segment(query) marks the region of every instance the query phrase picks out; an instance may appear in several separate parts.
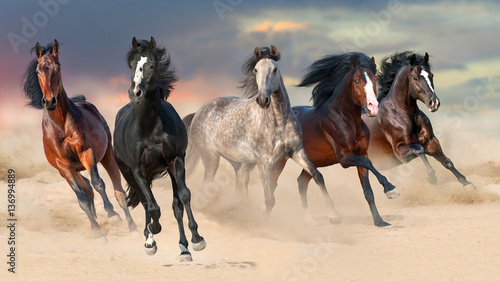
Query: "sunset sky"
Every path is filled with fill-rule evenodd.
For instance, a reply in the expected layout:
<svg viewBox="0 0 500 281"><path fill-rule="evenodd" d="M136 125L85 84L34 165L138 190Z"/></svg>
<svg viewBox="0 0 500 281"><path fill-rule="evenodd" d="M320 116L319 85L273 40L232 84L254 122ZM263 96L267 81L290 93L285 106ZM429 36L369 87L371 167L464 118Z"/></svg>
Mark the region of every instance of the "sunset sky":
<svg viewBox="0 0 500 281"><path fill-rule="evenodd" d="M36 43L47 44L55 38L61 43L60 59L65 89L71 95L84 94L100 108L108 106L110 101L117 109L127 102L125 94L130 84L130 72L124 60L133 36L143 39L154 36L158 44L168 47L180 80L171 97L172 103L190 103L198 106L217 96L241 95L236 87L241 75L240 64L256 46L276 45L283 55L279 65L293 105L309 104L310 90L293 87L307 66L324 55L347 51L361 51L379 60L397 50L412 50L430 53L435 77L434 84L444 108L459 110L463 107L475 114L479 112L497 112L500 108L500 5L495 1L335 1L328 0L306 1L259 1L237 0L177 1L104 1L43 0L39 1L4 1L0 4L1 34L0 70L1 74L0 94L7 100L22 101L20 78L27 64L33 57L29 51ZM3 102L2 109L10 105Z"/></svg>

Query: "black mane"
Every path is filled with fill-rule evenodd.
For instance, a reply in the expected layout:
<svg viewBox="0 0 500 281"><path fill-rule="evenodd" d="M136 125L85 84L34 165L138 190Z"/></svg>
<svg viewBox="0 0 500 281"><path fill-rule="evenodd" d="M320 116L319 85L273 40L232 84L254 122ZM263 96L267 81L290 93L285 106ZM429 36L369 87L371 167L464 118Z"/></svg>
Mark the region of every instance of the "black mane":
<svg viewBox="0 0 500 281"><path fill-rule="evenodd" d="M361 67L370 68L375 75L376 71L376 66L371 64L368 56L362 53L356 52L348 52L350 53L345 53L326 56L307 67L305 75L297 86L300 87L307 87L316 84L312 92L313 107L318 107L325 102L332 96L341 92L335 90L341 83L346 75L346 74L350 72L354 61L357 57L359 62L354 71Z"/></svg>
<svg viewBox="0 0 500 281"><path fill-rule="evenodd" d="M243 73L246 77L242 80L240 82L239 88L243 89L243 97L250 98L254 96L258 93L258 87L256 81L256 77L254 71L255 65L261 60L266 58L271 59L275 61L279 61L281 56L280 52L275 56L271 54L271 51L269 47L260 48L260 54L258 58L253 54L248 57L243 63L241 69Z"/></svg>
<svg viewBox="0 0 500 281"><path fill-rule="evenodd" d="M127 60L129 67L137 54L151 52L149 53L153 53L156 58L158 67L158 82L160 93L160 99L167 100L171 92L174 88L174 85L178 80L174 70L170 70L170 55L164 47L158 47L155 49L151 48L149 42L145 40L139 40L137 48L133 48L128 52L127 56Z"/></svg>
<svg viewBox="0 0 500 281"><path fill-rule="evenodd" d="M416 61L415 65L424 65L430 70L432 65L428 64L425 64L423 55L417 54L412 51L403 51L401 52L397 52L387 57L382 60L380 70L378 74L377 74L379 86L378 94L377 98L379 102L385 97L389 94L392 85L397 75L402 67L410 63L411 56L416 55Z"/></svg>
<svg viewBox="0 0 500 281"><path fill-rule="evenodd" d="M23 91L26 97L30 100L26 105L33 107L37 109L43 109L41 101L43 97L43 93L39 84L38 75L36 71L38 63L38 59L36 58L29 63L27 68L22 78L22 83L21 81ZM46 46L42 48L42 55L44 55L52 53L53 46L52 42ZM31 50L32 55L36 51L34 46Z"/></svg>

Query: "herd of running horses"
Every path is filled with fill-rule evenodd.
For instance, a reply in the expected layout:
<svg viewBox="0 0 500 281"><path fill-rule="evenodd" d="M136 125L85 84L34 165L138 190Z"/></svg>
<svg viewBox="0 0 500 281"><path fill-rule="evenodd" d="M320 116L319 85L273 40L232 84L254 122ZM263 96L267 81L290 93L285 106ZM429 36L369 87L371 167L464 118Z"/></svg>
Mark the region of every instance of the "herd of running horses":
<svg viewBox="0 0 500 281"><path fill-rule="evenodd" d="M298 87L313 87L312 94L313 106L291 106L278 64L281 54L275 46L254 49L253 53L243 62L242 69L245 78L242 82L243 97L219 97L205 104L196 112L181 119L172 105L167 101L177 77L170 64L170 57L165 48L157 46L155 39L137 41L134 36L127 58L131 73L131 85L128 91L130 102L117 112L113 137L106 122L95 106L81 96L69 98L63 86L59 58L60 47L57 41L44 47L37 43L34 49L37 58L29 64L24 77L23 89L31 107L43 110L42 126L44 151L48 161L68 183L76 194L80 206L87 215L95 235L102 236L95 209L93 187L101 196L110 221L122 221L106 195L104 183L97 169L97 163L101 163L111 178L116 198L126 217L130 231L138 229L128 209L142 203L146 218L144 233L146 253L152 255L158 250L152 235L161 232L160 209L151 190L152 180L168 174L172 180L173 201L172 205L180 235L180 261L192 261L184 229L183 214L186 209L193 250L200 251L206 247L205 239L199 235L190 203L191 194L186 184L186 178L200 158L205 169L204 184L213 183L221 156L233 166L236 176L236 191L245 197L248 191L249 173L254 166L258 167L264 190L266 213L270 213L275 203L274 193L278 179L288 159L292 159L304 169L298 179L299 191L307 219L312 219L308 212L307 189L311 178L319 186L327 204L329 221L340 224L341 219L328 192L322 175L316 168L339 164L344 168L355 166L375 224L380 227L392 226L378 214L368 174L372 171L389 199L398 198L399 192L375 167L368 155L384 168L394 167L418 157L425 163L430 184L438 181L425 155L432 156L455 175L464 186L471 184L444 154L427 117L417 106L418 99L432 112L437 111L441 103L435 93L428 53L421 55L409 51L399 52L383 59L379 71L374 58L358 52L342 53L323 57L309 66ZM128 196L121 185L121 174L128 184ZM85 170L90 176L90 181L79 173Z"/></svg>

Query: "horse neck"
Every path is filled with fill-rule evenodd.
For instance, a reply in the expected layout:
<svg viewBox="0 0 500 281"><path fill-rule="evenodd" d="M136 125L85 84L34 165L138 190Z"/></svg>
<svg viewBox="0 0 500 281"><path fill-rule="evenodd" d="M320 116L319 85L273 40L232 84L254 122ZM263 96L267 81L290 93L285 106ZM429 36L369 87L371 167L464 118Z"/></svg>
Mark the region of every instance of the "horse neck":
<svg viewBox="0 0 500 281"><path fill-rule="evenodd" d="M271 102L272 111L279 124L285 124L291 112L291 107L289 98L281 76L280 77L280 85L277 91L273 92Z"/></svg>
<svg viewBox="0 0 500 281"><path fill-rule="evenodd" d="M136 121L140 125L136 128L140 128L143 131L151 131L155 126L157 122L152 122L158 119L161 101L159 94L159 88L157 87L154 91L158 93L149 92L145 94L150 97L147 98L142 102L138 105L133 106L135 111L134 116L137 116Z"/></svg>
<svg viewBox="0 0 500 281"><path fill-rule="evenodd" d="M407 74L408 68L407 68L399 72L395 80L392 85L389 93L387 96L387 100L392 102L398 110L407 112L408 114L412 114L416 111L417 107L416 99L415 99L412 94L413 89L410 88L409 83L410 85L409 75Z"/></svg>
<svg viewBox="0 0 500 281"><path fill-rule="evenodd" d="M321 106L326 108L330 116L338 116L340 115L344 117L343 119L348 120L354 124L357 129L361 124L362 107L355 104L352 97L353 93L352 87L345 86L341 89L337 89L334 91L341 91L341 93L332 95L327 102L326 102ZM344 83L349 85L352 83Z"/></svg>
<svg viewBox="0 0 500 281"><path fill-rule="evenodd" d="M66 92L65 91L64 87L60 87L63 89L59 92L57 96L57 105L55 110L51 111L44 110L47 112L48 117L52 120L62 128L63 128L69 113L70 116L74 113L75 109L73 108L74 104L68 97Z"/></svg>

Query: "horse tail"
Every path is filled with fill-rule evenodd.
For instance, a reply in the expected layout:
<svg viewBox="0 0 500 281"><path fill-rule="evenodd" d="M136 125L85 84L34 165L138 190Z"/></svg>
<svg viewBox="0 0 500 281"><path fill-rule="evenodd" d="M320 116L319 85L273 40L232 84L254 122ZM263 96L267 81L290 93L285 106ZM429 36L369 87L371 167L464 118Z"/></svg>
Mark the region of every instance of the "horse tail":
<svg viewBox="0 0 500 281"><path fill-rule="evenodd" d="M128 186L128 193L127 200L128 204L127 205L133 209L134 208L140 203L140 199L139 195L136 190L129 185Z"/></svg>
<svg viewBox="0 0 500 281"><path fill-rule="evenodd" d="M186 166L186 175L189 177L193 172L195 170L198 163L200 159L200 156L196 148L188 141L188 145L186 151L185 168ZM195 113L191 113L183 118L182 120L185 126L188 133L188 139L191 139L190 134L190 130L193 119L195 115Z"/></svg>

